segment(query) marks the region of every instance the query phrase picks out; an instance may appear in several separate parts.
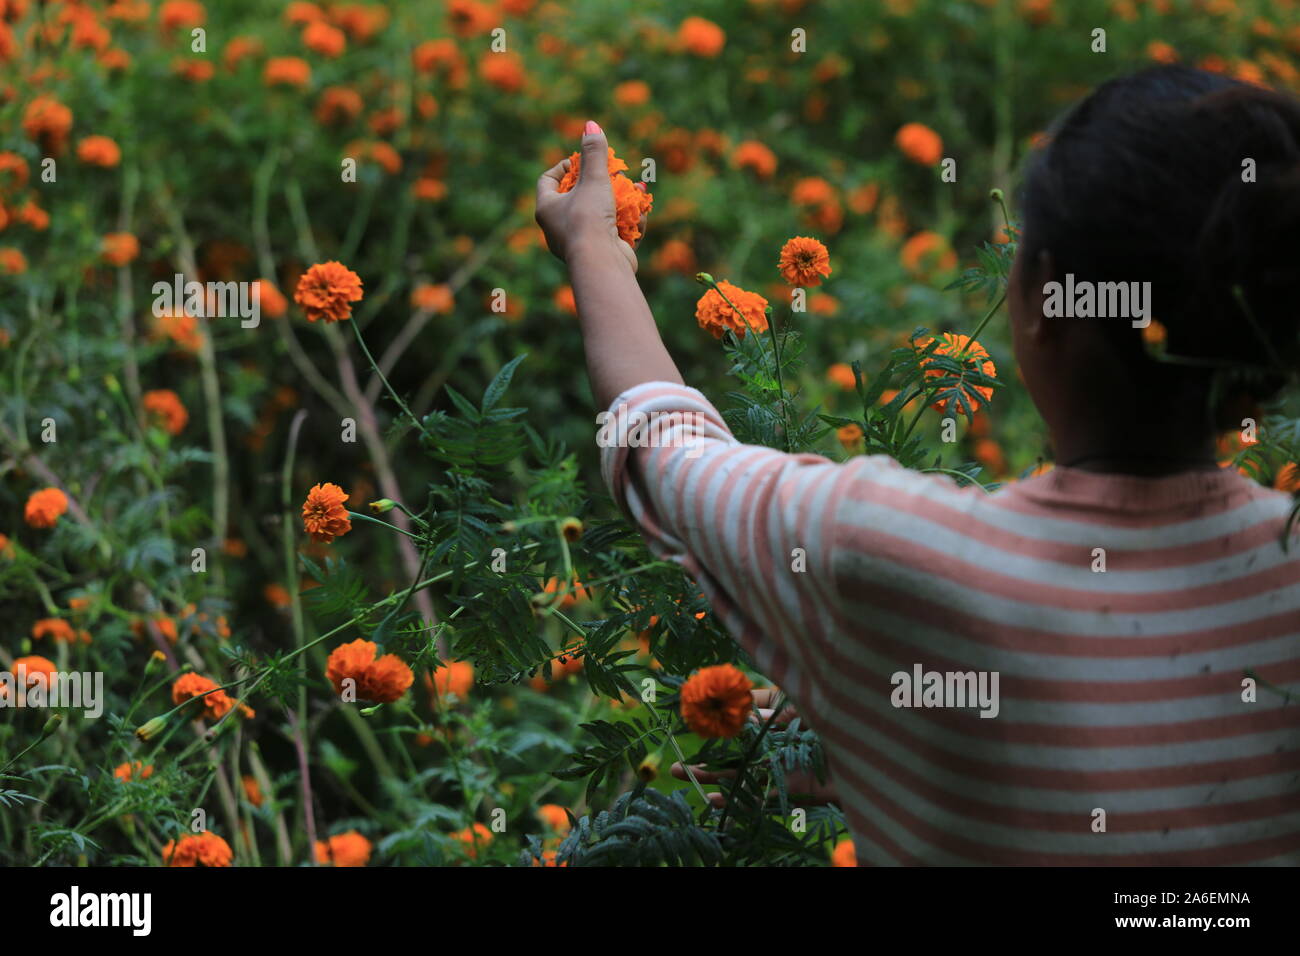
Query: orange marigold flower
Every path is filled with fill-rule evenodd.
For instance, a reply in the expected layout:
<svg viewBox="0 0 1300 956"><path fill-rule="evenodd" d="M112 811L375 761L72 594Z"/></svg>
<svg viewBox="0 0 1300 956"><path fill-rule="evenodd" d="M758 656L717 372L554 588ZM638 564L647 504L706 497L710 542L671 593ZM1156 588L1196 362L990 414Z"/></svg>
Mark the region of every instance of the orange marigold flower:
<svg viewBox="0 0 1300 956"><path fill-rule="evenodd" d="M322 90L316 106L315 114L317 121L324 125L351 123L359 117L364 108L364 103L361 96L356 90L342 86L330 86Z"/></svg>
<svg viewBox="0 0 1300 956"><path fill-rule="evenodd" d="M29 139L39 144L47 152L60 152L74 120L70 109L52 96L40 95L30 101L23 114L23 128Z"/></svg>
<svg viewBox="0 0 1300 956"><path fill-rule="evenodd" d="M77 155L82 162L107 168L114 167L119 164L121 157L121 151L116 142L107 136L93 135L84 138L77 144Z"/></svg>
<svg viewBox="0 0 1300 956"><path fill-rule="evenodd" d="M793 185L791 193L791 200L795 205L806 206L816 206L828 204L834 202L836 198L835 189L828 181L821 177L802 177Z"/></svg>
<svg viewBox="0 0 1300 956"><path fill-rule="evenodd" d="M900 250L900 262L908 271L921 276L934 267L941 272L948 271L956 267L958 258L944 237L932 231L921 231L909 238Z"/></svg>
<svg viewBox="0 0 1300 956"><path fill-rule="evenodd" d="M987 352L980 343L962 334L948 332L942 335L940 343L932 355L945 355L959 362L963 367L973 370L977 367L987 376L996 377L996 369ZM962 386L962 392L970 404L972 414L981 407L981 403L971 395L972 391L982 397L985 404L991 400L993 392L992 386ZM933 356L927 355L920 360L926 377L939 377L950 376L950 372L934 367ZM932 340L928 338L916 343L918 349L924 349ZM946 401L940 400L933 403L932 408L942 411Z"/></svg>
<svg viewBox="0 0 1300 956"><path fill-rule="evenodd" d="M357 831L354 830L332 836L326 841L317 841L315 845L316 861L323 865L332 865L336 867L363 867L367 865L372 851L371 841Z"/></svg>
<svg viewBox="0 0 1300 956"><path fill-rule="evenodd" d="M471 859L477 858L478 850L487 846L493 839L493 834L487 826L480 822L476 822L471 825L451 835L453 839L462 843L466 854Z"/></svg>
<svg viewBox="0 0 1300 956"><path fill-rule="evenodd" d="M772 150L762 143L755 140L746 140L737 145L731 156L731 164L739 169L750 169L759 179L768 179L773 176L777 168L778 160Z"/></svg>
<svg viewBox="0 0 1300 956"><path fill-rule="evenodd" d="M571 828L567 812L565 808L557 804L546 804L538 807L536 812L538 817L547 828L559 834L567 833Z"/></svg>
<svg viewBox="0 0 1300 956"><path fill-rule="evenodd" d="M844 390L854 390L856 386L856 379L851 366L846 363L835 363L828 368L826 380Z"/></svg>
<svg viewBox="0 0 1300 956"><path fill-rule="evenodd" d="M676 272L686 275L694 275L697 270L697 261L694 253L689 244L679 239L668 239L654 254L651 259L652 266L659 272Z"/></svg>
<svg viewBox="0 0 1300 956"><path fill-rule="evenodd" d="M334 58L345 52L346 46L346 34L337 28L323 21L315 21L308 24L303 32L302 39L305 46L309 49L323 56Z"/></svg>
<svg viewBox="0 0 1300 956"><path fill-rule="evenodd" d="M1291 462L1284 465L1277 473L1273 486L1278 490L1290 493L1300 492L1300 466L1295 462Z"/></svg>
<svg viewBox="0 0 1300 956"><path fill-rule="evenodd" d="M0 247L0 272L9 275L19 275L27 272L28 264L26 258L20 250L12 247Z"/></svg>
<svg viewBox="0 0 1300 956"><path fill-rule="evenodd" d="M170 841L163 847L162 858L165 864L172 867L230 867L233 859L233 851L227 842L218 835L205 831L198 834L183 834L178 841Z"/></svg>
<svg viewBox="0 0 1300 956"><path fill-rule="evenodd" d="M134 779L144 780L152 776L155 768L151 765L146 765L139 761L125 762L117 766L114 771L114 778L126 781Z"/></svg>
<svg viewBox="0 0 1300 956"><path fill-rule="evenodd" d="M302 306L309 321L337 322L351 317L351 303L359 301L363 298L362 282L359 276L337 260L312 265L299 279L294 296L295 302Z"/></svg>
<svg viewBox="0 0 1300 956"><path fill-rule="evenodd" d="M831 867L856 867L857 863L854 843L848 839L843 839L836 844L831 855Z"/></svg>
<svg viewBox="0 0 1300 956"><path fill-rule="evenodd" d="M929 127L917 122L904 124L896 133L895 144L908 160L924 165L936 165L942 157L943 146L941 137Z"/></svg>
<svg viewBox="0 0 1300 956"><path fill-rule="evenodd" d="M172 693L173 704L178 705L195 698L200 698L202 702L203 716L216 720L225 716L235 705L236 701L210 679L194 672L189 672L178 678L173 684ZM256 712L241 703L239 711L247 717L254 717Z"/></svg>
<svg viewBox="0 0 1300 956"><path fill-rule="evenodd" d="M335 647L327 661L326 676L341 697L347 689L355 690L355 699L383 703L391 703L401 698L413 683L414 675L408 666L394 654L387 654L377 658L378 646L373 642L360 639ZM351 688L345 687L344 680L354 681Z"/></svg>
<svg viewBox="0 0 1300 956"><path fill-rule="evenodd" d="M0 152L0 192L19 190L26 186L30 174L27 162L17 153L10 151Z"/></svg>
<svg viewBox="0 0 1300 956"><path fill-rule="evenodd" d="M31 527L39 529L53 528L61 516L68 510L69 502L67 496L60 488L48 487L32 494L25 503L24 520Z"/></svg>
<svg viewBox="0 0 1300 956"><path fill-rule="evenodd" d="M677 42L687 51L699 57L715 57L722 51L726 41L726 35L722 28L715 23L700 16L691 16L684 19L677 30Z"/></svg>
<svg viewBox="0 0 1300 956"><path fill-rule="evenodd" d="M769 302L759 294L746 291L725 280L718 280L716 289L711 288L697 301L696 316L699 326L709 332L716 338L721 339L725 331L730 330L742 339L750 328L756 333L766 332L768 325L766 310Z"/></svg>
<svg viewBox="0 0 1300 956"><path fill-rule="evenodd" d="M350 518L344 504L350 497L342 488L332 483L318 484L310 489L302 509L304 529L314 541L329 543L352 530Z"/></svg>
<svg viewBox="0 0 1300 956"><path fill-rule="evenodd" d="M412 291L410 300L413 308L444 314L452 311L454 304L454 298L449 285L443 284L420 284Z"/></svg>
<svg viewBox="0 0 1300 956"><path fill-rule="evenodd" d="M683 684L681 690L681 714L690 730L699 736L706 738L729 738L738 735L752 710L752 683L735 665L723 664L700 669Z"/></svg>
<svg viewBox="0 0 1300 956"><path fill-rule="evenodd" d="M169 32L178 28L191 28L203 25L206 20L206 11L202 4L193 0L168 0L159 7L159 25L162 30Z"/></svg>
<svg viewBox="0 0 1300 956"><path fill-rule="evenodd" d="M264 802L264 796L257 780L253 775L244 774L241 779L242 788L249 803L256 807L261 807Z"/></svg>
<svg viewBox="0 0 1300 956"><path fill-rule="evenodd" d="M629 168L624 161L617 157L612 147L608 151L607 166L614 198L618 233L621 239L633 245L641 238L640 219L651 211L654 197L643 185L636 184L621 174ZM576 186L581 173L581 154L575 152L570 157L570 165L557 188L559 193L566 193Z"/></svg>
<svg viewBox="0 0 1300 956"><path fill-rule="evenodd" d="M60 618L47 618L36 621L33 625L31 632L33 639L42 639L48 636L57 643L91 643L91 637L87 631L74 629L68 621Z"/></svg>
<svg viewBox="0 0 1300 956"><path fill-rule="evenodd" d="M650 100L651 94L649 85L641 80L629 80L614 86L613 97L616 104L625 107L631 107L643 105Z"/></svg>
<svg viewBox="0 0 1300 956"><path fill-rule="evenodd" d="M416 198L425 201L435 202L446 198L448 191L445 183L437 179L425 176L421 176L415 180L412 186L413 193Z"/></svg>
<svg viewBox="0 0 1300 956"><path fill-rule="evenodd" d="M557 308L566 313L572 315L577 315L576 299L572 287L566 284L557 289L553 296L553 300Z"/></svg>
<svg viewBox="0 0 1300 956"><path fill-rule="evenodd" d="M203 344L202 332L195 317L183 312L171 312L155 318L155 334L169 339L182 349L192 353L197 353Z"/></svg>
<svg viewBox="0 0 1300 956"><path fill-rule="evenodd" d="M466 38L488 33L501 23L500 13L494 6L475 0L450 0L447 7L447 15L453 32L458 36Z"/></svg>
<svg viewBox="0 0 1300 956"><path fill-rule="evenodd" d="M820 286L822 277L828 277L831 273L828 250L819 240L809 237L793 237L782 246L779 258L778 269L787 283L796 287Z"/></svg>
<svg viewBox="0 0 1300 956"><path fill-rule="evenodd" d="M286 298L276 285L269 279L261 278L254 281L254 291L258 297L259 309L261 314L273 319L282 317L288 311L288 303Z"/></svg>
<svg viewBox="0 0 1300 956"><path fill-rule="evenodd" d="M223 53L223 62L227 70L232 71L236 70L240 63L247 59L260 55L263 50L263 45L261 40L255 37L245 36L236 36L228 42Z"/></svg>
<svg viewBox="0 0 1300 956"><path fill-rule="evenodd" d="M101 257L104 262L112 266L119 267L124 266L135 259L139 253L139 244L137 238L131 233L127 232L107 233L102 239L102 246Z"/></svg>
<svg viewBox="0 0 1300 956"><path fill-rule="evenodd" d="M474 669L472 664L466 661L453 661L439 667L430 675L426 675L425 683L431 694L435 692L440 699L450 694L460 699L465 699L474 685Z"/></svg>
<svg viewBox="0 0 1300 956"><path fill-rule="evenodd" d="M172 67L174 73L181 78L194 83L203 83L211 80L215 73L215 66L210 60L193 58L178 57L173 60Z"/></svg>
<svg viewBox="0 0 1300 956"><path fill-rule="evenodd" d="M185 427L188 421L188 413L175 392L168 389L146 391L142 397L142 405L146 412L158 419L167 433L174 436L179 434Z"/></svg>
<svg viewBox="0 0 1300 956"><path fill-rule="evenodd" d="M304 25L325 19L325 13L317 4L303 0L296 0L287 5L284 12L285 22L291 25Z"/></svg>
<svg viewBox="0 0 1300 956"><path fill-rule="evenodd" d="M512 51L489 53L479 62L479 75L490 85L504 92L513 93L522 89L526 81L526 74L521 56Z"/></svg>
<svg viewBox="0 0 1300 956"><path fill-rule="evenodd" d="M297 57L274 57L267 60L263 72L263 81L268 86L290 86L303 87L307 86L311 78L311 66L304 60Z"/></svg>
<svg viewBox="0 0 1300 956"><path fill-rule="evenodd" d="M836 434L837 439L846 450L852 450L864 436L863 428L856 424L849 424L837 429Z"/></svg>

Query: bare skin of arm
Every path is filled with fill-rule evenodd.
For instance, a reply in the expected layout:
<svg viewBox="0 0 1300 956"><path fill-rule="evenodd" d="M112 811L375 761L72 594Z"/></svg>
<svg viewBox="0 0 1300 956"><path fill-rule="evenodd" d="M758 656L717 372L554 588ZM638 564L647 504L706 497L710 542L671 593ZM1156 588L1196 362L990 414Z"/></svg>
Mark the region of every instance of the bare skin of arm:
<svg viewBox="0 0 1300 956"><path fill-rule="evenodd" d="M619 394L646 381L684 382L661 339L654 318L637 281L635 249L618 236L613 195L606 170L607 140L597 124L589 122L581 146L583 160L578 184L569 193L558 193L558 184L570 166L567 158L541 175L537 187L537 220L553 253L567 263L580 321L591 388L598 408L606 409Z"/></svg>

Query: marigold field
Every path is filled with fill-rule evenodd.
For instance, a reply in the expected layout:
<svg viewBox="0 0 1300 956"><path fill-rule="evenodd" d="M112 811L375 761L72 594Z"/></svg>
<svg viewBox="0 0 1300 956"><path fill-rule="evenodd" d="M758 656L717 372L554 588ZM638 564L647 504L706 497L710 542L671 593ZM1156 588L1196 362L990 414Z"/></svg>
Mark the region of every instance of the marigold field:
<svg viewBox="0 0 1300 956"><path fill-rule="evenodd" d="M640 239L639 278L682 373L716 400L741 440L834 457L874 453L990 487L1051 466L1044 429L1017 377L1001 305L1017 234L1016 173L1060 111L1101 80L1147 63L1180 61L1294 91L1300 67L1300 3L1292 0L680 0L631 4L526 0L373 3L0 0L0 668L19 677L0 686L0 865L423 865L853 865L816 734L770 692L762 719L753 719L753 692L769 689L679 566L655 560L604 489L572 292L532 217L536 177L575 150L588 118L607 132L620 235ZM1270 486L1297 489L1297 418L1264 409L1258 438L1226 435L1221 460ZM103 676L97 706L43 706L50 673Z"/></svg>

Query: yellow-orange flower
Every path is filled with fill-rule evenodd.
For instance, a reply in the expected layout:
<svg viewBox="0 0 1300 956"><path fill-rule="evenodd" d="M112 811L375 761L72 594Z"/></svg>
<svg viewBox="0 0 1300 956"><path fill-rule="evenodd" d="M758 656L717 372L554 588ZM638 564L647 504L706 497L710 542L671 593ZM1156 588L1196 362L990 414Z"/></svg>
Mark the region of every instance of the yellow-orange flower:
<svg viewBox="0 0 1300 956"><path fill-rule="evenodd" d="M47 487L30 495L25 505L24 520L31 527L39 529L53 528L61 516L67 511L69 504L66 494L60 489L53 487Z"/></svg>
<svg viewBox="0 0 1300 956"><path fill-rule="evenodd" d="M896 133L895 144L909 160L924 165L936 165L942 157L943 146L941 137L929 127L917 122L910 122L901 127Z"/></svg>
<svg viewBox="0 0 1300 956"><path fill-rule="evenodd" d="M726 35L722 28L715 23L700 16L690 16L683 20L677 31L677 42L687 51L699 57L716 57L725 46Z"/></svg>
<svg viewBox="0 0 1300 956"><path fill-rule="evenodd" d="M1278 472L1275 478L1274 487L1278 490L1290 493L1300 492L1300 466L1293 461L1284 465Z"/></svg>
<svg viewBox="0 0 1300 956"><path fill-rule="evenodd" d="M117 766L114 771L114 778L126 781L134 779L144 780L152 776L155 768L151 765L146 765L139 761L125 762Z"/></svg>
<svg viewBox="0 0 1300 956"><path fill-rule="evenodd" d="M571 828L567 812L564 807L557 804L546 804L538 807L537 816L547 828L559 834L566 834Z"/></svg>
<svg viewBox="0 0 1300 956"><path fill-rule="evenodd" d="M716 289L711 288L697 301L696 316L699 325L718 339L729 329L742 339L750 328L757 334L766 331L768 327L766 312L768 301L759 294L746 291L724 280L719 280Z"/></svg>
<svg viewBox="0 0 1300 956"><path fill-rule="evenodd" d="M930 356L925 356L920 360L926 377L934 378L947 376L953 373L934 367L933 355L948 356L966 368L973 370L977 368L987 376L996 377L996 369L987 352L982 345L965 335L954 333L943 333L941 342ZM972 396L972 392L982 397L985 404L991 400L993 392L992 386L962 386L962 393L969 403L972 414L981 407L981 402ZM932 404L933 409L942 411L947 401L940 399ZM917 342L918 349L924 349L932 340L928 338Z"/></svg>
<svg viewBox="0 0 1300 956"><path fill-rule="evenodd" d="M362 282L359 276L337 260L312 265L299 279L294 296L295 302L302 306L309 321L337 322L351 317L351 303L359 301L363 298Z"/></svg>
<svg viewBox="0 0 1300 956"><path fill-rule="evenodd" d="M268 60L264 67L263 74L263 81L268 86L287 86L304 87L311 81L311 67L306 61L296 57L273 57Z"/></svg>
<svg viewBox="0 0 1300 956"><path fill-rule="evenodd" d="M681 714L690 730L699 736L706 738L729 738L738 735L752 710L752 682L731 663L701 668L683 684L681 690Z"/></svg>
<svg viewBox="0 0 1300 956"><path fill-rule="evenodd" d="M264 796L258 783L254 776L246 774L240 779L245 796L249 803L256 807L261 807L264 802Z"/></svg>
<svg viewBox="0 0 1300 956"><path fill-rule="evenodd" d="M213 720L223 718L235 705L236 701L230 697L213 681L194 672L181 675L174 683L172 689L173 703L178 706L194 698L201 698L203 715ZM240 712L247 717L255 717L255 712L246 705L240 704Z"/></svg>
<svg viewBox="0 0 1300 956"><path fill-rule="evenodd" d="M159 7L159 25L161 29L168 32L180 28L190 28L203 25L206 19L206 11L202 4L193 0L168 0Z"/></svg>
<svg viewBox="0 0 1300 956"><path fill-rule="evenodd" d="M513 51L489 53L480 61L479 70L480 76L490 85L504 92L513 93L522 89L527 79L522 58Z"/></svg>
<svg viewBox="0 0 1300 956"><path fill-rule="evenodd" d="M808 287L820 285L823 277L828 277L832 271L829 261L829 254L824 244L815 238L807 237L795 237L788 240L781 249L778 265L779 271L787 283L796 287Z"/></svg>
<svg viewBox="0 0 1300 956"><path fill-rule="evenodd" d="M845 839L838 842L831 853L831 867L857 867L855 848L851 840Z"/></svg>
<svg viewBox="0 0 1300 956"><path fill-rule="evenodd" d="M27 272L28 264L26 258L20 250L12 247L0 247L0 272L9 275L19 275Z"/></svg>
<svg viewBox="0 0 1300 956"><path fill-rule="evenodd" d="M310 489L302 509L304 529L314 541L328 543L350 531L351 526L350 518L344 504L350 497L342 488L332 483L317 484Z"/></svg>
<svg viewBox="0 0 1300 956"><path fill-rule="evenodd" d="M42 639L48 637L57 643L91 643L91 636L87 631L74 629L69 622L61 618L45 618L35 622L31 630L32 639Z"/></svg>
<svg viewBox="0 0 1300 956"><path fill-rule="evenodd" d="M227 842L218 835L206 831L196 834L186 834L180 837L179 841L170 841L163 847L162 858L166 865L172 867L229 867L233 859L233 851Z"/></svg>
<svg viewBox="0 0 1300 956"><path fill-rule="evenodd" d="M909 238L902 247L899 258L904 268L918 276L926 274L931 268L937 268L941 273L955 268L957 264L957 256L943 236L931 231L921 231Z"/></svg>
<svg viewBox="0 0 1300 956"><path fill-rule="evenodd" d="M142 397L142 405L146 412L157 418L168 433L174 436L179 434L185 427L188 421L188 413L175 392L168 389L146 391Z"/></svg>
<svg viewBox="0 0 1300 956"><path fill-rule="evenodd" d="M401 698L413 683L414 676L410 668L395 654L387 654L377 658L378 646L373 642L359 639L335 648L327 660L326 676L340 696L348 689L344 684L344 680L351 680L356 699L382 703L391 703Z"/></svg>
<svg viewBox="0 0 1300 956"><path fill-rule="evenodd" d="M127 232L107 233L102 239L102 246L101 257L105 263L114 266L121 267L134 260L139 255L139 244L137 238L131 233Z"/></svg>
<svg viewBox="0 0 1300 956"><path fill-rule="evenodd" d="M413 308L444 314L450 312L454 305L454 298L449 285L444 284L420 284L411 292L411 304Z"/></svg>
<svg viewBox="0 0 1300 956"><path fill-rule="evenodd" d="M828 368L827 375L827 380L845 390L854 390L856 386L856 379L852 367L846 363L835 363Z"/></svg>
<svg viewBox="0 0 1300 956"><path fill-rule="evenodd" d="M864 436L863 429L858 425L852 423L837 429L836 434L837 440L848 450L852 450Z"/></svg>
<svg viewBox="0 0 1300 956"><path fill-rule="evenodd" d="M323 21L315 21L308 24L304 30L302 37L304 45L309 49L321 55L332 58L340 56L346 50L346 36L343 31Z"/></svg>
<svg viewBox="0 0 1300 956"><path fill-rule="evenodd" d="M625 107L631 107L643 105L649 101L651 97L650 87L643 80L629 80L615 86L613 93L614 101L619 105Z"/></svg>
<svg viewBox="0 0 1300 956"><path fill-rule="evenodd" d="M83 138L77 145L77 155L82 162L107 168L116 166L120 163L121 155L120 149L113 139L98 134Z"/></svg>
<svg viewBox="0 0 1300 956"><path fill-rule="evenodd" d="M438 667L431 675L426 675L425 681L431 693L435 691L439 698L450 694L462 699L467 697L474 684L474 669L472 663L465 661L454 661Z"/></svg>
<svg viewBox="0 0 1300 956"><path fill-rule="evenodd" d="M476 822L450 836L464 845L464 851L470 859L476 859L480 848L484 848L492 842L493 834L486 825L480 822Z"/></svg>
<svg viewBox="0 0 1300 956"><path fill-rule="evenodd" d="M354 830L328 837L328 841L317 841L315 845L316 859L318 863L338 867L363 867L367 865L372 851L371 841L357 831Z"/></svg>
<svg viewBox="0 0 1300 956"><path fill-rule="evenodd" d="M258 298L260 313L269 318L280 318L287 312L288 306L287 299L275 284L267 278L255 280L254 285Z"/></svg>
<svg viewBox="0 0 1300 956"><path fill-rule="evenodd" d="M70 109L52 96L40 95L31 100L24 111L23 118L23 127L28 138L37 143L48 153L57 153L61 151L73 122L73 115Z"/></svg>
<svg viewBox="0 0 1300 956"><path fill-rule="evenodd" d="M621 239L633 245L641 238L640 219L652 210L653 196L643 184L637 184L621 174L628 169L627 163L617 157L612 147L608 151L607 165L614 197L618 233ZM566 193L576 186L580 176L582 154L574 152L570 157L570 166L557 187L557 192Z"/></svg>
<svg viewBox="0 0 1300 956"><path fill-rule="evenodd" d="M35 654L14 659L12 670L17 686L19 702L25 700L26 691L34 685L38 685L48 691L52 678L57 672L57 666L47 658ZM8 700L10 683L0 683L0 700Z"/></svg>
<svg viewBox="0 0 1300 956"><path fill-rule="evenodd" d="M759 179L769 179L774 175L778 163L777 158L771 149L759 141L753 140L746 140L737 145L731 156L732 165L740 169L750 169Z"/></svg>

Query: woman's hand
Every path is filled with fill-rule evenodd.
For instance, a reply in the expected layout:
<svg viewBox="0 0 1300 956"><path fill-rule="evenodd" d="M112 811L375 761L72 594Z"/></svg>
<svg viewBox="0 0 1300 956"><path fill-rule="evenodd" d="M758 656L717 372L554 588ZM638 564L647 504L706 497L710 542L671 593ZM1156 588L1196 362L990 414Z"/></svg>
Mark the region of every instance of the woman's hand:
<svg viewBox="0 0 1300 956"><path fill-rule="evenodd" d="M559 183L569 169L570 160L566 158L542 174L538 181L536 219L544 233L548 248L558 257L573 266L573 252L603 247L617 248L635 272L637 263L634 247L619 238L613 194L607 170L608 145L604 133L594 121L588 121L581 143L582 160L578 184L567 193L558 192ZM642 236L647 226L644 215L640 224ZM645 190L644 183L637 182L636 187Z"/></svg>
<svg viewBox="0 0 1300 956"><path fill-rule="evenodd" d="M809 805L820 805L839 802L828 767L825 782L818 781L814 774L807 772L792 773L787 775L787 788L792 801ZM773 714L772 708L778 703L782 693L779 688L767 688L750 691L757 714L750 717L751 722L766 722ZM694 765L690 770L696 781L702 785L715 785L724 780L734 780L737 774L735 770L709 771ZM783 707L774 720L774 725L788 724L797 714L795 707ZM679 779L688 779L687 769L678 761L673 764L670 771L673 776ZM709 802L715 807L721 808L726 802L725 794L721 792L708 793Z"/></svg>

